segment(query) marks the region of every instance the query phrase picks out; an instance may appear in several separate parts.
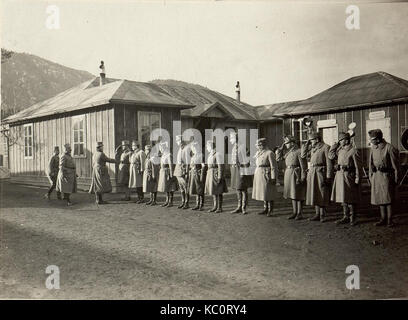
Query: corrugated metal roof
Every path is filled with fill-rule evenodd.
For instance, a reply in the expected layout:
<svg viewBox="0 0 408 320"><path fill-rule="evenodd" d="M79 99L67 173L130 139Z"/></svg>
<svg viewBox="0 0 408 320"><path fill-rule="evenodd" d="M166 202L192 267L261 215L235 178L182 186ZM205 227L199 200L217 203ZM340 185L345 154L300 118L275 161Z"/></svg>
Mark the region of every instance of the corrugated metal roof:
<svg viewBox="0 0 408 320"><path fill-rule="evenodd" d="M256 111L260 120L265 120L263 121L272 120L281 117L288 114L292 111L293 111L296 105L296 104L301 101L288 101L290 102L285 102L273 104L264 105L258 106L256 107Z"/></svg>
<svg viewBox="0 0 408 320"><path fill-rule="evenodd" d="M160 87L152 83L148 83L124 80L112 79L107 79L107 83L99 87L99 78L95 78L63 92L47 100L40 102L5 119L4 123L10 123L54 114L58 114L106 104L112 102L134 103L135 104L156 105L175 106L185 108L190 108L194 106L174 98Z"/></svg>

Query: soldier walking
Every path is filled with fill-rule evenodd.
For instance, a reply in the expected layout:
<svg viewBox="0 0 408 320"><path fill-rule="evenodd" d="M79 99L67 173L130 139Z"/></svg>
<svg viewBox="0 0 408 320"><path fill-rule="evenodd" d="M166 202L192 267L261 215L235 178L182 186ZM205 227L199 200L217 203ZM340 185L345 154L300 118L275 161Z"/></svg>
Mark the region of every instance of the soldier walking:
<svg viewBox="0 0 408 320"><path fill-rule="evenodd" d="M153 155L151 151L152 149L151 145L145 145L145 152L146 158L144 163L143 180L143 192L150 192L150 200L145 204L152 206L157 205L157 192L159 173L159 169L157 164L158 160L155 155Z"/></svg>
<svg viewBox="0 0 408 320"><path fill-rule="evenodd" d="M361 163L358 150L351 143L351 138L349 133L340 132L338 142L331 147L329 151L329 159L333 160L337 159L337 163L334 167L336 171L331 196L331 201L341 203L343 208L343 217L335 222L338 224L349 223L354 226L356 221L355 212L355 208L360 198Z"/></svg>
<svg viewBox="0 0 408 320"><path fill-rule="evenodd" d="M66 200L68 206L72 205L70 198L70 193L76 193L77 189L77 183L76 166L74 161L71 155L72 150L70 144L64 144L64 154L60 157L59 168L56 185L56 190L64 195L63 199Z"/></svg>
<svg viewBox="0 0 408 320"><path fill-rule="evenodd" d="M177 179L179 188L181 193L181 202L178 208L189 209L189 201L188 178L190 158L190 149L182 139L182 135L176 135L176 143L179 147L176 160L176 165L174 171L174 175Z"/></svg>
<svg viewBox="0 0 408 320"><path fill-rule="evenodd" d="M129 142L128 140L123 140L120 146L116 150L116 155L119 159L118 178L117 185L124 190L124 196L123 201L130 201L130 191L128 185L129 185L130 167L130 157L132 153L130 149ZM120 153L120 149L123 151Z"/></svg>
<svg viewBox="0 0 408 320"><path fill-rule="evenodd" d="M144 202L143 185L143 173L145 161L146 156L144 152L140 147L140 143L137 141L132 141L132 153L129 159L130 165L129 172L130 170L129 181L129 189L135 189L137 194L138 199L135 202L139 204Z"/></svg>
<svg viewBox="0 0 408 320"><path fill-rule="evenodd" d="M44 196L46 199L50 199L50 196L52 192L56 187L57 178L59 170L59 164L60 160L59 155L60 151L58 146L54 146L54 153L49 162L48 169L48 178L50 182L51 185L48 191ZM57 191L57 199L61 201L61 192Z"/></svg>
<svg viewBox="0 0 408 320"><path fill-rule="evenodd" d="M309 138L306 144L303 145L301 149L301 157L306 160L310 155L310 168L307 174L306 206L307 205L315 206L315 214L309 221L318 221L325 222L326 208L329 205L331 189L331 180L333 169L332 162L329 157L329 152L330 146L324 143L319 133L314 132L309 134Z"/></svg>
<svg viewBox="0 0 408 320"><path fill-rule="evenodd" d="M287 218L299 220L302 219L302 205L306 197L306 186L305 184L307 168L307 163L301 156L301 152L293 136L288 135L284 137L284 141L282 146L276 150L277 161L285 160L286 169L284 175L284 181L283 198L292 200L293 214ZM288 152L283 152L285 147Z"/></svg>
<svg viewBox="0 0 408 320"><path fill-rule="evenodd" d="M232 144L231 165L231 188L236 190L237 194L237 202L238 200L237 208L230 213L239 213L246 214L246 208L248 204L248 192L247 190L251 183L251 176L249 172L250 161L245 149L244 145L238 142L238 134L235 132L230 132L230 143Z"/></svg>
<svg viewBox="0 0 408 320"><path fill-rule="evenodd" d="M269 217L272 216L274 202L277 197L276 183L277 169L277 165L275 155L266 145L266 138L259 138L256 143L257 151L254 157L256 162L256 166L253 183L252 197L254 200L263 201L264 207L262 211L257 214L265 214Z"/></svg>
<svg viewBox="0 0 408 320"><path fill-rule="evenodd" d="M228 191L224 175L224 166L221 160L221 156L216 150L216 146L215 142L211 141L207 141L207 150L209 154L207 161L208 168L205 185L205 193L209 195L213 196L213 208L207 211L211 212L222 213L223 193L228 192Z"/></svg>
<svg viewBox="0 0 408 320"><path fill-rule="evenodd" d="M192 156L190 164L189 181L189 195L196 195L196 206L193 207L192 210L203 210L204 200L204 196L206 176L206 168L203 162L203 155L199 151L198 147L199 147L197 142L191 142L191 148Z"/></svg>
<svg viewBox="0 0 408 320"><path fill-rule="evenodd" d="M158 184L158 192L166 192L166 198L165 202L160 206L164 207L172 207L173 203L174 191L177 191L178 187L176 178L174 177L172 164L173 166L172 156L169 147L168 142L162 142L159 146L161 154L162 154L160 162L160 168Z"/></svg>
<svg viewBox="0 0 408 320"><path fill-rule="evenodd" d="M103 151L103 142L97 142L96 151L93 157L93 166L91 186L90 185L89 193L95 193L95 203L98 205L106 204L102 197L104 193L109 193L112 191L112 187L108 170L106 163L116 163L116 160L111 158L107 157Z"/></svg>
<svg viewBox="0 0 408 320"><path fill-rule="evenodd" d="M384 140L382 131L378 129L368 131L369 134L371 147L369 159L369 174L371 185L371 204L380 206L380 211L381 219L374 225L379 226L387 225L389 228L394 226L392 219L392 204L395 200L395 194L399 176L400 169L399 160L399 154L397 149L389 143Z"/></svg>

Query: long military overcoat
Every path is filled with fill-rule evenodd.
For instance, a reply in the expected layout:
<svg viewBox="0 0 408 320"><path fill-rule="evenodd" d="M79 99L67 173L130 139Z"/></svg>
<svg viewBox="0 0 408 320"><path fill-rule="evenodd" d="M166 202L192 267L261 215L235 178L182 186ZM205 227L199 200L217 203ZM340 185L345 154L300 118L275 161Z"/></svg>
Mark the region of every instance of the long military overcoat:
<svg viewBox="0 0 408 320"><path fill-rule="evenodd" d="M186 145L181 145L177 153L176 162L176 164L174 170L174 175L177 179L179 186L182 191L187 191L188 185L189 168L189 164L191 160L190 151L191 153L190 148Z"/></svg>
<svg viewBox="0 0 408 320"><path fill-rule="evenodd" d="M203 164L202 154L194 154L191 159L190 169L189 176L189 194L192 195L203 195L205 190L206 172L206 168L205 164Z"/></svg>
<svg viewBox="0 0 408 320"><path fill-rule="evenodd" d="M400 170L399 157L398 150L390 144L383 140L379 145L376 146L372 145L371 148L369 160L369 174L371 185L371 204L376 205L382 205L391 204L395 198L396 187Z"/></svg>
<svg viewBox="0 0 408 320"><path fill-rule="evenodd" d="M159 171L159 165L155 164L156 162L153 156L149 154L146 157L144 165L143 178L143 192L153 192L151 193L157 192L158 187Z"/></svg>
<svg viewBox="0 0 408 320"><path fill-rule="evenodd" d="M257 152L254 157L255 158L256 166L253 183L252 198L256 200L263 201L273 201L277 199L277 193L276 184L271 181L276 180L277 174L277 164L276 160L275 155L270 149L265 149Z"/></svg>
<svg viewBox="0 0 408 320"><path fill-rule="evenodd" d="M329 158L332 160L337 160L336 172L331 195L331 201L339 203L355 204L359 202L361 193L360 192L360 181L362 176L361 171L361 166L360 157L357 149L350 144L343 147L332 146L329 151ZM356 178L358 182L356 185Z"/></svg>
<svg viewBox="0 0 408 320"><path fill-rule="evenodd" d="M243 145L235 143L233 146L231 154L231 164L230 168L231 174L231 188L238 190L246 190L251 184L252 180L252 176L249 169L250 161L249 157L247 157L245 148Z"/></svg>
<svg viewBox="0 0 408 320"><path fill-rule="evenodd" d="M330 201L331 187L327 182L332 178L333 168L332 160L330 160L328 155L330 146L322 142L318 142L314 147L308 147L303 145L301 149L301 158L306 159L310 153L310 167L307 176L307 181L306 204L309 205L315 205L324 207L328 205Z"/></svg>
<svg viewBox="0 0 408 320"><path fill-rule="evenodd" d="M93 157L93 166L91 186L90 185L89 193L95 193L93 192L102 193L108 193L112 191L112 187L108 170L106 163L116 163L115 159L112 159L106 156L104 152L96 151Z"/></svg>
<svg viewBox="0 0 408 320"><path fill-rule="evenodd" d="M294 146L285 153L280 148L276 150L277 161L285 160L285 164L286 166L284 174L284 180L283 197L286 199L290 199L300 201L304 201L306 197L306 180L307 164L306 160L301 157L301 150L296 146Z"/></svg>
<svg viewBox="0 0 408 320"><path fill-rule="evenodd" d="M60 158L59 169L56 186L56 190L63 193L76 193L77 189L76 166L73 157L68 153L64 153Z"/></svg>
<svg viewBox="0 0 408 320"><path fill-rule="evenodd" d="M117 182L119 186L124 186L128 187L129 183L130 171L130 157L133 153L131 151L127 149L121 153L119 161L118 173Z"/></svg>
<svg viewBox="0 0 408 320"><path fill-rule="evenodd" d="M170 152L163 154L160 161L160 167L158 185L158 189L156 189L160 192L173 192L178 190L178 185L176 177L175 178L173 172L172 156Z"/></svg>
<svg viewBox="0 0 408 320"><path fill-rule="evenodd" d="M228 190L224 174L224 166L221 160L220 154L214 150L209 154L207 161L208 170L207 171L205 186L205 193L209 195L219 195L228 192Z"/></svg>
<svg viewBox="0 0 408 320"><path fill-rule="evenodd" d="M145 161L146 156L143 150L139 149L138 149L134 151L133 151L129 158L130 163L129 172L130 172L129 177L129 188L142 188L143 186L143 172Z"/></svg>
<svg viewBox="0 0 408 320"><path fill-rule="evenodd" d="M59 169L59 165L60 159L59 155L53 155L50 160L49 162L48 169L48 177L51 183L54 183L56 180L58 175Z"/></svg>

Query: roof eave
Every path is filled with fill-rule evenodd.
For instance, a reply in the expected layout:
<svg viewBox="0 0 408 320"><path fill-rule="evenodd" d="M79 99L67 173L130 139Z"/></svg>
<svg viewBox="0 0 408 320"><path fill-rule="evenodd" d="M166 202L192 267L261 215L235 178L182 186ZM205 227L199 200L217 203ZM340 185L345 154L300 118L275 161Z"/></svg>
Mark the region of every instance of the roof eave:
<svg viewBox="0 0 408 320"><path fill-rule="evenodd" d="M147 102L130 100L120 99L110 99L109 102L112 103L127 104L139 106L163 107L169 107L183 109L189 109L195 107L195 105L184 104L166 103L159 103Z"/></svg>

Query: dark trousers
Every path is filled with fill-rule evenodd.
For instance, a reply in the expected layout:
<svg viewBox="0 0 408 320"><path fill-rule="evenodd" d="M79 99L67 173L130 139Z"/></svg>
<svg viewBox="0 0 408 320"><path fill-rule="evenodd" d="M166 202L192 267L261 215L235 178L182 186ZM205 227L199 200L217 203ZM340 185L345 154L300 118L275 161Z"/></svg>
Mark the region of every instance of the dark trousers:
<svg viewBox="0 0 408 320"><path fill-rule="evenodd" d="M48 194L49 196L56 187L56 180L58 179L54 178L52 180L52 184L48 190ZM61 196L61 192L57 191L57 196L59 197Z"/></svg>

